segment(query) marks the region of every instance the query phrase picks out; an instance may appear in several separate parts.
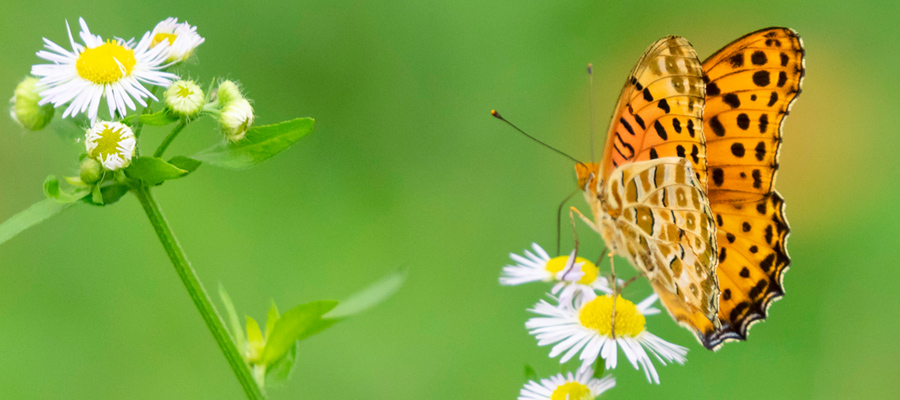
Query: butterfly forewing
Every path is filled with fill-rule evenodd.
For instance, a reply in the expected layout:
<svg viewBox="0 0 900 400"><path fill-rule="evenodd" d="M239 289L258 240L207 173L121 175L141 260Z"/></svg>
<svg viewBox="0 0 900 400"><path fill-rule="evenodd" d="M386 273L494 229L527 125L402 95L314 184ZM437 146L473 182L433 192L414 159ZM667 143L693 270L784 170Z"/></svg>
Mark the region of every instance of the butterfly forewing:
<svg viewBox="0 0 900 400"><path fill-rule="evenodd" d="M680 37L670 36L654 42L645 52L629 75L621 94L608 133L602 164L601 176L605 179L618 167L631 162L650 160L665 157L685 157L691 161L697 178L705 187L706 183L706 158L702 125L705 86L702 79L702 70L695 51L687 41Z"/></svg>
<svg viewBox="0 0 900 400"><path fill-rule="evenodd" d="M783 295L782 277L790 262L785 246L789 227L784 215L784 200L774 189L784 118L799 93L805 69L802 42L796 32L787 28L768 28L747 35L726 46L704 62L703 67L707 84L704 129L706 136L709 178L708 182L710 206L716 218L718 250L718 274L721 293L719 315L723 327L705 338L709 348L716 348L727 340L744 340L751 324L766 317L770 303Z"/></svg>

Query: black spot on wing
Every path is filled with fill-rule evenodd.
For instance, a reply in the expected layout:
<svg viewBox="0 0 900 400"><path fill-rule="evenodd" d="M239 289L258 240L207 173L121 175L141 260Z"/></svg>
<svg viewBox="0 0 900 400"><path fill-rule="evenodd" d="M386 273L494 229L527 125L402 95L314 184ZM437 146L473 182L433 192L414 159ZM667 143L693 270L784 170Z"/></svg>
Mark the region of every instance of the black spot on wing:
<svg viewBox="0 0 900 400"><path fill-rule="evenodd" d="M734 93L729 93L723 96L723 101L728 105L733 108L735 108L739 107L741 103L740 102L739 97Z"/></svg>
<svg viewBox="0 0 900 400"><path fill-rule="evenodd" d="M725 129L721 122L718 118L718 116L715 116L711 118L709 122L714 134L721 137L725 135Z"/></svg>
<svg viewBox="0 0 900 400"><path fill-rule="evenodd" d="M743 130L747 130L749 128L750 124L750 120L749 116L745 113L742 113L738 115L737 119L737 123L739 127Z"/></svg>
<svg viewBox="0 0 900 400"><path fill-rule="evenodd" d="M761 51L756 51L752 54L751 58L751 62L755 65L760 65L758 66L765 65L767 62L767 58L765 53Z"/></svg>
<svg viewBox="0 0 900 400"><path fill-rule="evenodd" d="M670 112L670 107L668 104L666 99L661 99L657 104L657 106L667 114Z"/></svg>

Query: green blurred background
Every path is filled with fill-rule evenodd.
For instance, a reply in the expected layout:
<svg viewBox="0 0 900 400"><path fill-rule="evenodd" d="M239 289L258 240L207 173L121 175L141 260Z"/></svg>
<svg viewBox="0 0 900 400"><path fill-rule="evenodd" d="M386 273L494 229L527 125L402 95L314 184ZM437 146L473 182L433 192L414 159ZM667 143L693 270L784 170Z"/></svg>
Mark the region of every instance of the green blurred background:
<svg viewBox="0 0 900 400"><path fill-rule="evenodd" d="M136 37L171 15L194 23L207 40L184 75L206 81L216 75L240 80L255 103L259 125L304 115L317 118L316 131L291 150L254 169L237 173L205 166L188 179L168 183L156 191L162 206L207 289L223 282L241 312L262 318L271 298L284 308L315 299L342 298L401 265L410 268L408 284L386 303L301 344L295 377L283 387L269 389L271 399L511 399L523 385L523 364L530 363L544 376L560 369L523 329L529 307L541 297L545 286L500 287L496 281L509 252L520 252L533 241L555 248L555 206L575 187L571 162L520 137L487 114L493 107L533 134L582 158L589 157L589 91L584 66L595 63L595 102L600 133L626 75L647 44L670 33L688 37L703 58L735 38L759 28L781 24L798 30L806 42L808 71L803 92L786 123L778 187L787 200L792 267L786 276L787 297L772 307L769 322L754 327L750 340L709 353L666 317L652 317L648 327L660 336L692 348L685 366L660 367L662 386L652 386L625 363L615 372L619 385L607 398L894 398L900 393L897 284L899 267L892 253L900 243L900 213L892 209L898 199L899 70L900 2L720 2L713 8L705 2L486 1L353 1L256 3L237 1L206 5L164 0L152 2L4 2L0 19L0 92L9 93L35 62L42 36L66 44L65 22L84 16L96 34ZM133 195L109 208L78 206L0 246L0 398L241 399L241 390L181 284ZM7 118L0 118L0 220L42 199L41 183L47 174L75 175L79 146L50 132L25 133ZM212 122L194 124L168 152L188 155L220 139ZM599 251L598 237L583 229L586 251ZM148 129L146 145L154 146L166 132ZM650 293L644 281L632 290L636 298Z"/></svg>

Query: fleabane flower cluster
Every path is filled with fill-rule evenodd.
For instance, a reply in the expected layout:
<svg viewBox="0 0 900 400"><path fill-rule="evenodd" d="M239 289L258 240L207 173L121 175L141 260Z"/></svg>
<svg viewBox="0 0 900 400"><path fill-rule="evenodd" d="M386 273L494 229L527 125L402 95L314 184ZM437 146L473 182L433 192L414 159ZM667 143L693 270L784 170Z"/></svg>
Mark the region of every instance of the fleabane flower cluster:
<svg viewBox="0 0 900 400"><path fill-rule="evenodd" d="M226 80L221 83L217 89L216 94L216 101L208 105L207 110L216 115L220 127L227 140L233 142L242 140L251 126L255 118L253 108L247 98L245 98L240 88L232 81Z"/></svg>
<svg viewBox="0 0 900 400"><path fill-rule="evenodd" d="M540 300L529 311L538 315L525 322L526 330L537 339L539 346L552 346L549 356L564 364L577 358L579 365L574 374L560 375L539 382L529 381L521 391L518 399L593 399L616 384L612 377L596 378L603 373L595 373L595 365L604 370L617 368L619 349L635 369L642 370L649 382L659 384L660 378L652 359L663 365L671 363L683 364L688 349L668 342L649 332L646 325L646 317L661 313L653 305L659 298L654 294L636 304L618 294L623 282L618 280L614 288L595 263L576 255L576 250L567 255L552 257L538 244L534 243L522 255L511 253L510 257L516 264L504 266L499 284L507 286L536 282L552 283L547 300Z"/></svg>

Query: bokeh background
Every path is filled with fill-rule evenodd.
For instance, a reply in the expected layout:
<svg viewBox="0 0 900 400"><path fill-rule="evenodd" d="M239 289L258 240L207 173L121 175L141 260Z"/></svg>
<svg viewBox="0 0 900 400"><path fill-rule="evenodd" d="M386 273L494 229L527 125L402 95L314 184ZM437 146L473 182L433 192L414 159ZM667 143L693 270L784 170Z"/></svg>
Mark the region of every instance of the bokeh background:
<svg viewBox="0 0 900 400"><path fill-rule="evenodd" d="M523 365L529 363L545 376L561 370L525 331L526 309L542 296L545 286L500 287L496 281L509 252L520 252L533 241L554 249L557 203L575 187L571 162L522 138L487 113L494 107L534 135L581 158L589 157L589 93L585 65L594 62L597 130L602 133L626 74L648 43L671 33L688 37L703 59L731 40L756 29L778 25L794 27L805 38L808 71L803 92L786 123L778 187L787 200L792 266L785 279L787 296L772 307L769 322L754 327L750 340L709 353L666 317L651 317L649 328L661 336L692 348L686 365L660 368L662 386L648 386L642 374L623 363L615 373L620 384L607 398L895 398L898 392L898 270L898 126L900 2L682 2L520 1L286 1L273 3L230 1L207 4L163 0L151 2L4 2L0 19L0 92L9 93L37 60L42 37L66 44L65 22L84 16L96 34L137 37L166 17L176 16L195 24L207 39L184 74L205 81L217 76L240 80L255 103L259 125L304 115L317 118L316 131L287 152L254 169L237 173L205 166L188 179L168 183L156 191L162 206L207 289L225 284L240 311L262 319L272 298L284 309L315 299L340 299L401 265L410 269L407 285L386 303L301 344L295 377L283 387L268 389L271 399L511 399L524 382ZM241 399L240 388L181 284L133 195L110 207L77 206L0 246L0 399ZM27 134L7 118L0 119L0 220L42 199L41 183L47 174L75 175L79 145L48 131ZM219 140L212 121L193 124L168 153L188 155ZM582 230L586 252L599 252L598 236ZM145 146L155 146L166 132L147 130ZM651 293L644 281L631 289L635 298Z"/></svg>

